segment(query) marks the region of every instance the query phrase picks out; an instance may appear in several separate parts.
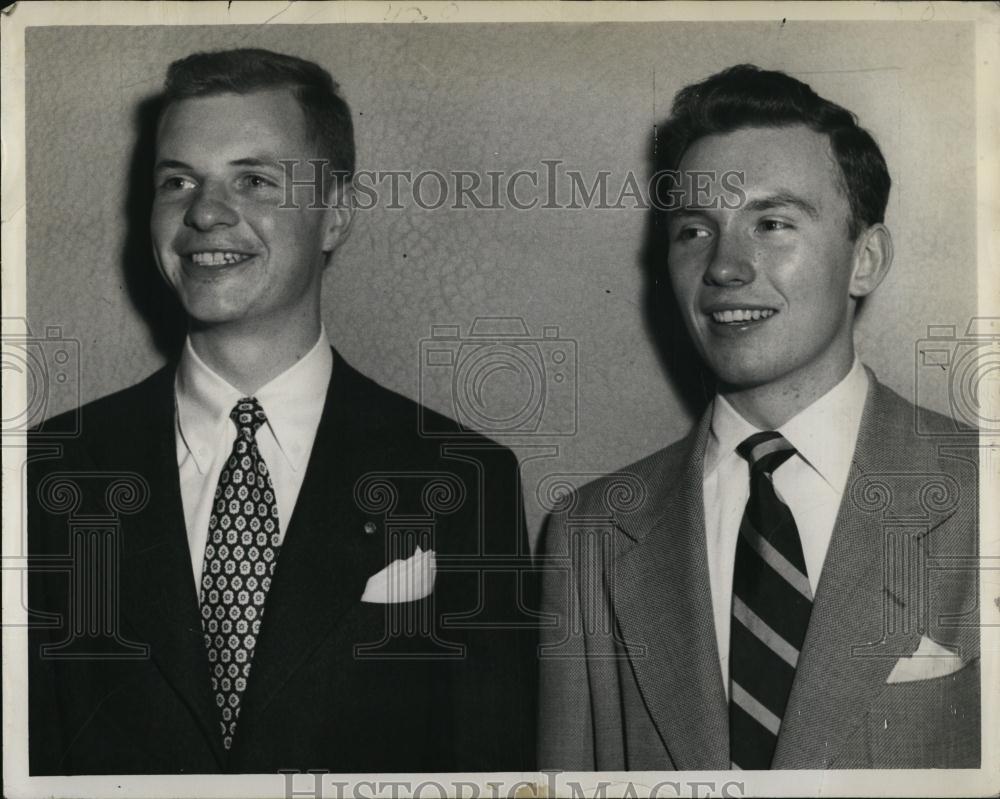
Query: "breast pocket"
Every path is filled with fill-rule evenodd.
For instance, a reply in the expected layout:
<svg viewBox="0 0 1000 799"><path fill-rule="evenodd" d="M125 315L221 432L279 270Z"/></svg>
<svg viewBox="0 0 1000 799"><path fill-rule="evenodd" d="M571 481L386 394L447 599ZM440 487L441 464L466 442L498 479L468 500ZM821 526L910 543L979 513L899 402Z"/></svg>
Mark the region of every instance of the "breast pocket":
<svg viewBox="0 0 1000 799"><path fill-rule="evenodd" d="M957 671L942 677L887 685L879 700L868 715L865 731L868 767L881 768L980 768L980 669L978 658Z"/></svg>

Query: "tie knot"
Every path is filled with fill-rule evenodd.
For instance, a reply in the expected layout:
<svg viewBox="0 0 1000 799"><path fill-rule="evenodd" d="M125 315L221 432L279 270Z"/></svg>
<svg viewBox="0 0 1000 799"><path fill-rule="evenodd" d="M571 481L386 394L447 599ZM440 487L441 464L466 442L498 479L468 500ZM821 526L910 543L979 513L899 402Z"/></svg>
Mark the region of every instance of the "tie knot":
<svg viewBox="0 0 1000 799"><path fill-rule="evenodd" d="M230 413L230 417L236 426L240 435L248 434L252 438L267 419L266 415L258 400L254 397L246 397L239 400Z"/></svg>
<svg viewBox="0 0 1000 799"><path fill-rule="evenodd" d="M769 475L797 452L792 445L779 433L772 431L767 431L752 435L738 445L737 451L750 465L752 472L763 472Z"/></svg>

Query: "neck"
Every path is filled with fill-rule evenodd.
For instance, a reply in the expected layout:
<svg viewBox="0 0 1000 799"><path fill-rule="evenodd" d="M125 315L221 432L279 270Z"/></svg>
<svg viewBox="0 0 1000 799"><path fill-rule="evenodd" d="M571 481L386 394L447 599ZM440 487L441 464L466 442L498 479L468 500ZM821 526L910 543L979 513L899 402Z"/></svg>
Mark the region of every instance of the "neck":
<svg viewBox="0 0 1000 799"><path fill-rule="evenodd" d="M830 391L849 373L854 361L853 351L837 365L837 369L828 372L819 380L815 374L791 375L782 380L748 388L720 385L719 392L746 421L763 430L776 430Z"/></svg>
<svg viewBox="0 0 1000 799"><path fill-rule="evenodd" d="M201 329L191 328L189 334L192 347L199 357L216 373L247 396L252 396L263 386L298 362L315 346L320 335L321 324L318 314L306 324L292 325L286 319L280 330L273 330L265 326L258 326L253 332L226 326Z"/></svg>

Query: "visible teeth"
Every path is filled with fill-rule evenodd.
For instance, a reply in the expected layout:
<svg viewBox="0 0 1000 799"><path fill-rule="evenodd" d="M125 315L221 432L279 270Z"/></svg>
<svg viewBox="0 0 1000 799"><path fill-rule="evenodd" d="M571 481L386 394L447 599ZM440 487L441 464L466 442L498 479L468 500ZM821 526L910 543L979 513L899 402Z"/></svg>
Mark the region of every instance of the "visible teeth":
<svg viewBox="0 0 1000 799"><path fill-rule="evenodd" d="M762 310L758 309L736 309L732 310L717 311L712 313L712 317L716 322L725 323L738 323L766 319L773 315L776 311L769 309Z"/></svg>
<svg viewBox="0 0 1000 799"><path fill-rule="evenodd" d="M218 266L238 263L248 258L249 256L226 251L210 251L208 252L198 252L191 255L192 260L196 265L205 266Z"/></svg>

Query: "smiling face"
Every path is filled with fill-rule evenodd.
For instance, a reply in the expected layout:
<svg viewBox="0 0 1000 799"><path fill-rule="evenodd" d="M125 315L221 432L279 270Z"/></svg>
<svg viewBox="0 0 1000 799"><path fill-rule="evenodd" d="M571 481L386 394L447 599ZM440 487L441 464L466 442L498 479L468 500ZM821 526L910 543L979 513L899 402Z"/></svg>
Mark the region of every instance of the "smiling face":
<svg viewBox="0 0 1000 799"><path fill-rule="evenodd" d="M285 198L285 173L278 160L295 160L300 181L305 160L321 158L319 147L308 133L304 113L289 90L277 89L244 94L221 94L175 101L165 110L158 127L154 201L151 224L154 252L161 273L175 291L196 328L236 327L257 333L312 328L318 335L321 274L329 254L347 231L343 209L311 208L306 200L296 208L280 207Z"/></svg>
<svg viewBox="0 0 1000 799"><path fill-rule="evenodd" d="M721 177L730 169L744 173L745 201L736 209L694 207L696 197L691 193L669 217L669 274L685 323L704 361L719 379L723 393L766 387L813 400L845 376L853 360L854 299L873 290L884 271L872 276L867 233L853 243L849 237L850 205L840 186L838 166L833 159L827 137L802 126L776 128L747 128L697 139L685 154L678 169L682 172L712 171ZM713 182L714 197L723 189Z"/></svg>

